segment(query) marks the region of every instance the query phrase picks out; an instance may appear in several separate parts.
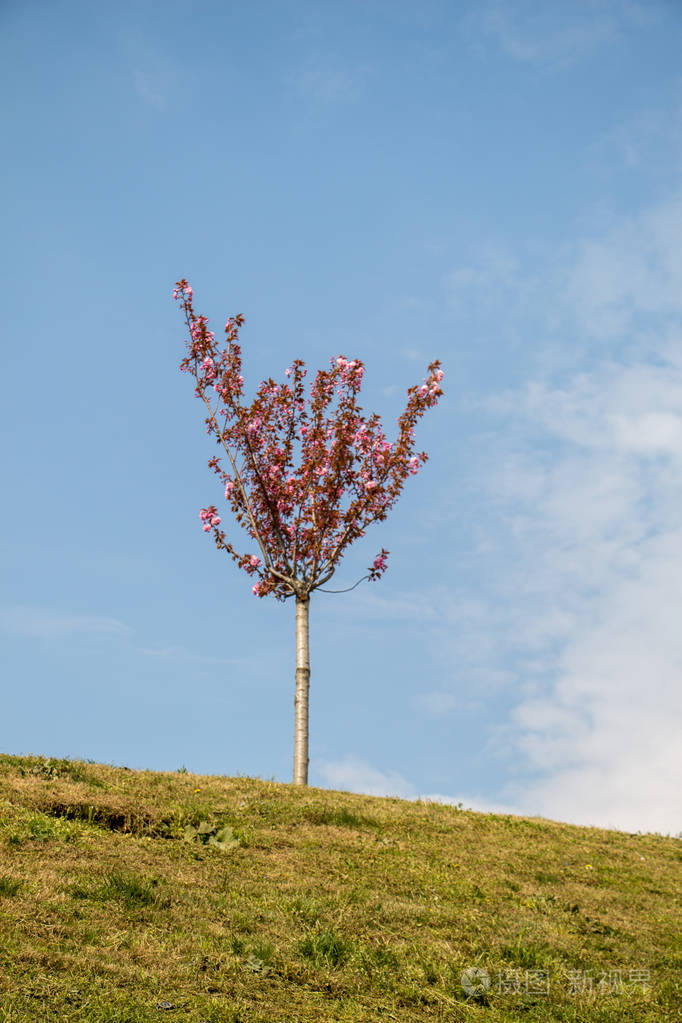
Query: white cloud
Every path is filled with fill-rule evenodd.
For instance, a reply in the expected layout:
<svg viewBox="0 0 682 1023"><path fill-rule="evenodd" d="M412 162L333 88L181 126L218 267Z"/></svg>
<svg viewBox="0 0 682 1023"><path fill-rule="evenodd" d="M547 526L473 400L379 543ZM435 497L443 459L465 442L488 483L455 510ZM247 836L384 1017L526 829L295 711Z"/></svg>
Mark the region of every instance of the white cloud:
<svg viewBox="0 0 682 1023"><path fill-rule="evenodd" d="M614 440L619 447L635 452L665 453L679 456L682 451L682 416L666 412L648 412L638 416L630 417L617 413L612 414L608 425L612 428Z"/></svg>
<svg viewBox="0 0 682 1023"><path fill-rule="evenodd" d="M572 65L605 45L611 45L630 29L641 30L658 21L663 14L663 9L651 4L645 5L634 0L574 0L570 3L558 4L539 4L529 0L521 0L513 5L497 0L477 5L464 19L464 26L475 42L480 38L493 40L509 58L524 63L557 65L563 67Z"/></svg>
<svg viewBox="0 0 682 1023"><path fill-rule="evenodd" d="M507 307L510 299L518 309L519 299L524 300L530 283L527 277L522 275L518 257L505 244L498 241L481 242L473 249L469 262L456 266L443 275L442 282L447 303L457 311L464 301L476 309L496 309L501 306Z"/></svg>
<svg viewBox="0 0 682 1023"><path fill-rule="evenodd" d="M422 694L418 699L418 704L428 713L438 718L455 710L461 705L461 697L452 692L444 691L432 691Z"/></svg>
<svg viewBox="0 0 682 1023"><path fill-rule="evenodd" d="M679 623L682 589L678 570L682 559L682 528L675 523L682 493L678 472L661 467L657 474L643 476L636 458L618 461L606 447L583 458L568 454L546 473L544 493L532 507L516 513L515 523L524 569L507 577L506 586L527 598L511 612L509 623L520 649L541 650L552 633L552 617L559 615L559 653L544 652L546 683L543 695L531 695L518 703L502 736L539 777L507 792L530 812L586 824L678 833L682 828L679 781L682 771L682 745L679 740L682 715L682 633Z"/></svg>
<svg viewBox="0 0 682 1023"><path fill-rule="evenodd" d="M18 606L0 611L0 626L7 632L48 639L52 639L74 634L96 634L123 635L131 632L130 627L116 619L102 616L80 615L63 615L27 606Z"/></svg>
<svg viewBox="0 0 682 1023"><path fill-rule="evenodd" d="M589 334L597 338L608 338L639 330L647 320L655 327L668 316L679 317L682 312L682 197L677 196L637 217L618 224L602 238L585 238L565 254L562 271L564 303L575 311L576 320Z"/></svg>
<svg viewBox="0 0 682 1023"><path fill-rule="evenodd" d="M680 123L682 115L682 99L679 82L666 96L657 95L655 106L640 108L635 112L629 110L626 117L612 128L594 139L588 147L590 168L598 176L612 173L614 165L631 169L636 168L638 173L648 175L655 174L659 181L661 176L672 182L679 179L679 168L682 157L682 136L680 132Z"/></svg>
<svg viewBox="0 0 682 1023"><path fill-rule="evenodd" d="M321 763L319 769L326 783L336 790L347 791L377 796L394 796L407 799L417 798L414 787L396 771L382 772L361 759L350 755L341 761Z"/></svg>
<svg viewBox="0 0 682 1023"><path fill-rule="evenodd" d="M458 794L437 797L477 809L539 816L587 825L678 834L682 830L679 779L682 775L682 745L679 740L682 709L682 633L679 609L682 605L682 359L667 328L659 331L657 361L589 358L557 385L550 374L478 403L498 418L497 443L489 444L489 428L470 477L492 515L487 523L495 562L489 596L471 598L438 584L400 599L369 590L358 594L364 619L409 620L439 636L431 649L445 667L437 688L414 694L415 707L432 717L466 709L469 692L486 701L503 689L517 694L513 708L502 726L491 726L487 750L508 760L511 780L490 796ZM324 778L334 787L415 799L419 793L407 778L352 759L325 767Z"/></svg>
<svg viewBox="0 0 682 1023"><path fill-rule="evenodd" d="M323 763L319 768L327 784L337 791L348 791L367 795L393 797L409 800L420 800L456 805L486 813L519 814L523 812L516 805L488 800L484 797L467 798L435 793L420 793L415 786L396 771L382 771L362 759L349 755L340 761Z"/></svg>
<svg viewBox="0 0 682 1023"><path fill-rule="evenodd" d="M483 326L505 342L516 341L519 352L548 374L563 368L574 368L582 357L595 358L595 342L599 342L604 356L614 349L626 347L631 360L644 356L681 362L680 340L682 311L682 193L635 216L610 222L600 235L583 236L554 250L529 243L522 251L514 251L501 239L478 243L463 262L445 271L441 280L444 301L451 315L475 317L479 332ZM461 407L475 407L475 402L460 400Z"/></svg>
<svg viewBox="0 0 682 1023"><path fill-rule="evenodd" d="M508 785L499 795L532 814L584 824L678 834L682 829L679 779L682 775L682 631L680 627L682 534L682 201L679 196L568 247L534 279L524 278L511 257L506 264L531 294L544 292L555 297L551 315L535 317L541 333L553 331L556 347L547 351L543 371L518 388L470 402L498 420L497 430L488 431L473 478L500 529L490 610L497 650L487 653L493 661L515 648L521 666L525 656L532 684L523 691L506 724L491 733L492 743L525 772L523 778ZM484 292L505 280L498 267L480 259L466 281ZM511 310L527 327L531 302ZM605 356L608 344L619 354Z"/></svg>
<svg viewBox="0 0 682 1023"><path fill-rule="evenodd" d="M411 347L402 347L399 352L400 356L411 361L418 361L426 366L428 365L429 359L422 350ZM396 386L394 390L398 389Z"/></svg>
<svg viewBox="0 0 682 1023"><path fill-rule="evenodd" d="M370 65L352 66L348 64L341 65L332 58L324 60L317 56L289 75L288 83L296 92L314 100L328 103L360 99L365 91L367 83L372 73Z"/></svg>
<svg viewBox="0 0 682 1023"><path fill-rule="evenodd" d="M458 798L437 793L420 795L418 798L424 801L442 803L448 805L461 806L462 809L471 810L482 813L488 813L506 815L525 816L529 815L517 804L490 800L483 796Z"/></svg>

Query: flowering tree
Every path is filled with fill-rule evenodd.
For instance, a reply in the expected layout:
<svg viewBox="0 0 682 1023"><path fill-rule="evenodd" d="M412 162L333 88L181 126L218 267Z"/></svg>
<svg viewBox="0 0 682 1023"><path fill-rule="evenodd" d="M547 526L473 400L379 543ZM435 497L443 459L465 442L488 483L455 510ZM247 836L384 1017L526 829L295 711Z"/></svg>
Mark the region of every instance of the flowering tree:
<svg viewBox="0 0 682 1023"><path fill-rule="evenodd" d="M303 381L307 371L299 359L284 371L291 383L277 384L271 378L262 382L250 407L244 407L238 332L245 319L239 314L225 323L226 345L221 351L205 317L194 313L192 288L184 278L177 282L173 297L181 303L189 331L188 354L179 367L196 379L195 393L207 407L206 427L227 457L227 468L222 463L223 455L211 457L208 464L220 478L225 498L238 521L258 545L259 553L238 554L226 538L216 506L210 505L199 512L205 533L212 530L217 548L227 551L244 571L258 577L251 591L259 597L272 593L279 600L296 597L296 686L293 784L308 784L309 596L332 576L347 547L373 522L384 520L397 499L407 476L416 474L427 453L413 454L414 424L427 408L435 405L442 394L440 361L431 362L425 383L408 389L408 405L398 421L399 437L395 445L387 441L377 414L365 421L356 402L364 371L362 362L338 355L328 371L320 370L310 388L310 410L306 410ZM383 548L362 580L377 581L385 571L388 552ZM295 450L300 443L300 465L295 469ZM341 507L344 494L348 497L345 512ZM329 408L337 397L336 412Z"/></svg>

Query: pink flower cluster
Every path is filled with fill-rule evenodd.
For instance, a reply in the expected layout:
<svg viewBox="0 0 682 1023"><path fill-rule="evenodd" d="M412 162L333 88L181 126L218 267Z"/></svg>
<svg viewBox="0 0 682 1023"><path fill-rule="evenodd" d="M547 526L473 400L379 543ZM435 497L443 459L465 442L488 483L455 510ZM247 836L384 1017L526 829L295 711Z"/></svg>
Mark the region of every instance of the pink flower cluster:
<svg viewBox="0 0 682 1023"><path fill-rule="evenodd" d="M369 570L370 573L368 577L370 581L375 581L381 578L382 574L386 571L388 551L382 548L382 550L373 563Z"/></svg>
<svg viewBox="0 0 682 1023"><path fill-rule="evenodd" d="M339 356L330 360L331 370L319 371L310 386L309 413L306 409L303 380L307 371L299 359L284 371L291 384L277 385L271 380L262 383L250 408L242 407L241 352L236 338L244 317L229 318L225 324L228 346L220 353L204 316L195 316L189 284L179 281L173 296L182 302L192 342L180 368L195 375L196 393L208 407L207 429L229 455L233 474L224 472L217 456L208 463L221 478L225 494L238 521L259 544L266 564L255 555L239 555L218 528L221 520L213 506L200 512L205 533L213 527L217 547L227 550L247 573L259 572L260 578L252 590L258 597L271 593L282 600L303 582L308 592L331 577L346 548L365 533L365 526L385 518L397 499L407 476L415 474L428 455L413 455L414 423L443 393L439 385L444 375L435 360L423 385L409 389L407 408L398 421L399 437L395 445L388 442L376 415L365 421L355 403L365 369L360 361ZM377 579L386 570L386 550L371 565L369 579ZM213 391L225 405L214 409L208 398ZM348 491L351 500L345 512L340 507L340 498ZM295 468L294 445L301 445L300 466ZM232 452L235 448L243 461L239 470ZM336 395L339 402L336 412L327 412Z"/></svg>
<svg viewBox="0 0 682 1023"><path fill-rule="evenodd" d="M359 391L364 373L364 368L361 362L357 360L347 361L344 356L339 355L336 360L332 359L331 362L332 366L336 365L341 371L341 378L343 383L350 383L354 391Z"/></svg>
<svg viewBox="0 0 682 1023"><path fill-rule="evenodd" d="M216 376L216 372L213 360L211 357L207 356L200 365L205 374L205 376L208 381L214 380Z"/></svg>
<svg viewBox="0 0 682 1023"><path fill-rule="evenodd" d="M199 516L204 525L203 526L203 531L208 532L212 527L220 524L221 518L216 513L216 509L212 507L208 509L201 509Z"/></svg>
<svg viewBox="0 0 682 1023"><path fill-rule="evenodd" d="M439 384L445 374L439 368L433 375L433 381L430 387L425 383L419 388L419 394L426 398L426 405L431 406L436 404L440 392Z"/></svg>

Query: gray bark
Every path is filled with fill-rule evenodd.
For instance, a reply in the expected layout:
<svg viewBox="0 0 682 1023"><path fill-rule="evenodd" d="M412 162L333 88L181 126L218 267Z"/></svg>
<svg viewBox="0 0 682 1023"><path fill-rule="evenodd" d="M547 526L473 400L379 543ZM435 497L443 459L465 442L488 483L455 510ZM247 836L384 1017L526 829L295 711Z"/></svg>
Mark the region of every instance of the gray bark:
<svg viewBox="0 0 682 1023"><path fill-rule="evenodd" d="M293 784L298 785L307 785L309 757L308 752L309 730L309 691L310 673L309 650L309 596L307 593L304 599L296 595L296 685L294 705L295 710L294 756Z"/></svg>

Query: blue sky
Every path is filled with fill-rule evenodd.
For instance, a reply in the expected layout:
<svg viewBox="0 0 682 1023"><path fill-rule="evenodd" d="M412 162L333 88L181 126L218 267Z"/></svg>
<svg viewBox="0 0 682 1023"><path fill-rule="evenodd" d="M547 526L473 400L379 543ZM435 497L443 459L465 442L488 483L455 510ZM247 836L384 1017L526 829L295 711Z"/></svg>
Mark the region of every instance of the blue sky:
<svg viewBox="0 0 682 1023"><path fill-rule="evenodd" d="M416 444L430 455L389 516L349 550L328 587L352 586L383 546L391 552L385 578L340 595L314 593L311 602L311 784L378 794L437 797L470 806L636 831L682 832L680 804L682 461L682 9L676 2L361 2L35 3L6 2L0 14L4 108L3 478L0 631L4 679L0 747L5 752L81 757L134 767L291 780L295 651L293 603L253 597L250 578L201 531L199 508L225 502L206 462L213 452L190 380L179 372L185 330L171 290L183 275L215 329L239 311L246 395L301 357L312 375L340 353L366 363L361 402L394 439L407 388L422 381L429 361L442 360L445 396L417 425ZM223 520L240 551L251 543L226 512Z"/></svg>

